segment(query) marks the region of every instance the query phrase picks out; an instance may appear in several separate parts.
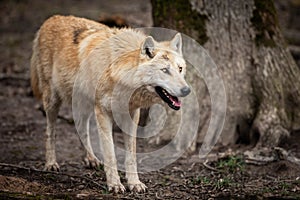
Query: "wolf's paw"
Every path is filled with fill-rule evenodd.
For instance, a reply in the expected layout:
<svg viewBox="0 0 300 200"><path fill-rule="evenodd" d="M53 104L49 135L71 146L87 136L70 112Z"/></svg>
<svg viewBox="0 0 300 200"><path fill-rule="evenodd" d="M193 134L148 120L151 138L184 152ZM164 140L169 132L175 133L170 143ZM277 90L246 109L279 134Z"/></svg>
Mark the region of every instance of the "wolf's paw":
<svg viewBox="0 0 300 200"><path fill-rule="evenodd" d="M136 183L128 183L128 188L129 186L130 191L139 192L137 193L144 192L145 192L147 188L147 186L143 183L139 181Z"/></svg>
<svg viewBox="0 0 300 200"><path fill-rule="evenodd" d="M96 169L100 167L100 165L104 164L95 157L91 157L87 156L84 158L84 162L87 167L92 169Z"/></svg>
<svg viewBox="0 0 300 200"><path fill-rule="evenodd" d="M59 172L60 168L59 170L59 166L57 162L53 163L46 163L45 167L44 168L45 171L54 171Z"/></svg>
<svg viewBox="0 0 300 200"><path fill-rule="evenodd" d="M119 193L124 193L126 190L124 186L120 183L116 184L108 184L108 189L110 192Z"/></svg>

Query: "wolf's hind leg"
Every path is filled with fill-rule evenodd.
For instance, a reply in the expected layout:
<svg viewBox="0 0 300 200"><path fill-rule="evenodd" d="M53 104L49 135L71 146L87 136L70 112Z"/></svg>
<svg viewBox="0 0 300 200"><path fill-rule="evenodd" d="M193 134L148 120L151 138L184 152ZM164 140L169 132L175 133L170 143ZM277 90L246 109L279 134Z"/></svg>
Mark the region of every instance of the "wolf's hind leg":
<svg viewBox="0 0 300 200"><path fill-rule="evenodd" d="M61 100L55 92L50 92L50 88L49 90L45 90L43 94L43 103L44 109L46 113L47 124L46 133L46 159L45 170L50 171L59 171L59 166L56 160L55 147L55 141L56 135L55 131L56 121L59 110L61 104Z"/></svg>
<svg viewBox="0 0 300 200"><path fill-rule="evenodd" d="M99 168L103 163L96 157L92 149L90 142L89 142L85 145L87 145L86 150L86 155L84 159L84 162L86 166L90 168L95 169ZM89 141L89 137L88 135L88 139Z"/></svg>
<svg viewBox="0 0 300 200"><path fill-rule="evenodd" d="M81 142L85 150L86 154L84 158L84 163L85 163L87 167L96 169L97 168L102 164L99 160L95 155L93 151L90 139L90 132L89 127L91 115L90 113L84 114L86 113L83 113L77 123L78 123L76 127L77 127L77 132L79 136Z"/></svg>

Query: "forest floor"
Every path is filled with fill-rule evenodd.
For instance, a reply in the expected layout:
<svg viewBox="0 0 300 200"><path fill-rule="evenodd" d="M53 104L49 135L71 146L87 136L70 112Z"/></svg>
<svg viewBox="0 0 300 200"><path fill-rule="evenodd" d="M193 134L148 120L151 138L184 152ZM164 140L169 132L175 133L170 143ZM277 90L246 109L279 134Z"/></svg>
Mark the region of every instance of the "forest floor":
<svg viewBox="0 0 300 200"><path fill-rule="evenodd" d="M73 125L62 119L58 119L57 132L57 158L62 170L58 173L43 172L44 154L44 135L46 124L45 117L39 109L39 103L32 95L29 82L29 62L31 54L31 47L34 34L43 21L49 16L55 13L65 14L69 13L84 16L88 16L95 19L102 14L117 14L125 17L130 25L141 26L147 26L151 25L149 2L132 0L126 5L119 0L103 1L89 1L88 5L83 1L65 1L53 0L55 1L22 0L24 1L0 1L0 47L1 51L0 58L0 186L0 199L210 199L300 199L300 169L299 165L279 157L270 162L266 162L261 165L249 164L241 150L248 147L226 147L216 146L214 151L218 156L205 163L201 162L195 154L186 154L175 162L159 170L140 174L140 179L149 187L145 193L139 194L127 191L123 194L112 194L107 191L105 183L105 175L102 168L92 170L84 167L82 160L84 155ZM282 147L292 155L300 158L300 134L295 132L291 137ZM138 152L151 149L145 141L138 139ZM68 119L71 115L65 108L61 114ZM124 173L120 172L121 179L124 183ZM120 133L115 133L116 137L120 137Z"/></svg>

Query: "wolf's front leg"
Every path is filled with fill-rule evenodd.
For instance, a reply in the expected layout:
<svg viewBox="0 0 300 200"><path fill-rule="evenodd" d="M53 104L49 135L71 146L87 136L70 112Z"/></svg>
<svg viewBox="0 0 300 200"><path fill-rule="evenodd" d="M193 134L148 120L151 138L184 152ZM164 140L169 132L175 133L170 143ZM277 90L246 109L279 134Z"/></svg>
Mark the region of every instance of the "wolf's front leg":
<svg viewBox="0 0 300 200"><path fill-rule="evenodd" d="M115 154L114 147L112 132L112 119L107 112L102 110L99 106L96 106L95 111L96 116L97 120L98 131L102 149L104 162L104 170L106 174L107 183L108 189L109 191L113 191L116 193L121 192L125 192L125 187L121 184L117 169L117 162Z"/></svg>
<svg viewBox="0 0 300 200"><path fill-rule="evenodd" d="M123 133L124 135L124 140L126 153L125 164L126 172L126 176L128 183L129 188L131 191L144 192L147 188L145 184L140 181L138 175L137 171L136 154L136 141L137 125L139 120L140 114L140 109L136 109L132 114L132 121L128 116L122 118L122 128L125 133Z"/></svg>

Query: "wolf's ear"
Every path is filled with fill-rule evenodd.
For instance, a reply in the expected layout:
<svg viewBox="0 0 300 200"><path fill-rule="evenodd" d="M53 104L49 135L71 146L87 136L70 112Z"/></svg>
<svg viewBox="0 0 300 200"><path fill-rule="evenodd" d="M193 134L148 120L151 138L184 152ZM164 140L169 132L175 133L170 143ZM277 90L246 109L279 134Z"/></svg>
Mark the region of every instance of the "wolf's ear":
<svg viewBox="0 0 300 200"><path fill-rule="evenodd" d="M155 44L154 40L152 36L147 36L142 45L141 52L141 53L145 55L146 54L149 58L153 58L154 56L154 52Z"/></svg>
<svg viewBox="0 0 300 200"><path fill-rule="evenodd" d="M182 55L182 38L180 33L177 33L170 42L170 48L172 49L181 55Z"/></svg>

